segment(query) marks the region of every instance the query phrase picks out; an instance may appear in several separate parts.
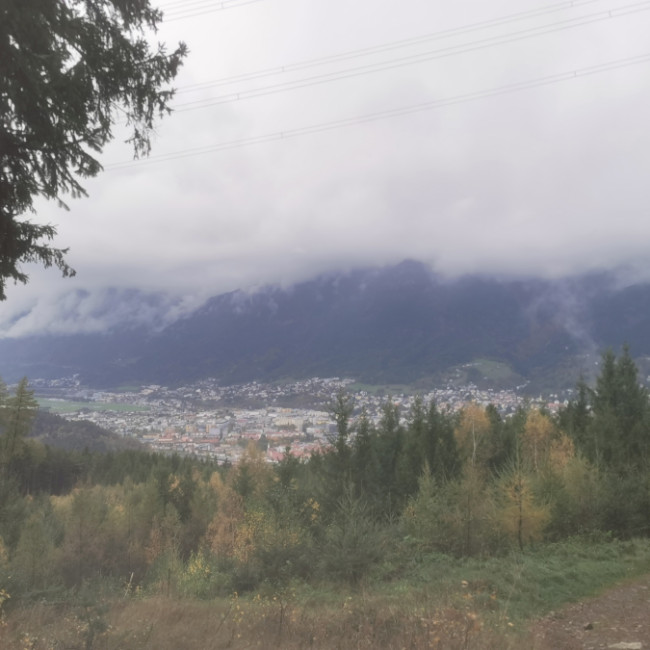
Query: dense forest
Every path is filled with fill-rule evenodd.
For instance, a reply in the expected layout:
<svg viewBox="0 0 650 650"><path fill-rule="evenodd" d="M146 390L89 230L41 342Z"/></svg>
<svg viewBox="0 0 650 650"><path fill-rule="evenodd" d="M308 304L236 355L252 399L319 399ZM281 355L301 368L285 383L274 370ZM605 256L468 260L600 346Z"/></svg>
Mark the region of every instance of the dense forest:
<svg viewBox="0 0 650 650"><path fill-rule="evenodd" d="M15 602L80 587L99 580L129 589L206 598L299 581L312 584L321 581L359 585L375 565L398 550L411 554L435 552L452 556L489 556L576 536L629 538L650 533L650 402L627 348L618 357L611 351L603 355L601 373L593 387L580 382L573 400L556 415L526 407L505 418L493 407L469 403L457 414L418 399L408 414L386 399L381 420L373 424L365 412L356 412L352 397L341 392L330 409L337 431L328 450L302 463L288 452L278 465L268 464L253 443L237 466L223 467L199 459L157 455L138 450L99 452L54 449L27 437L38 407L25 379L10 393L3 384L0 396L0 590Z"/></svg>

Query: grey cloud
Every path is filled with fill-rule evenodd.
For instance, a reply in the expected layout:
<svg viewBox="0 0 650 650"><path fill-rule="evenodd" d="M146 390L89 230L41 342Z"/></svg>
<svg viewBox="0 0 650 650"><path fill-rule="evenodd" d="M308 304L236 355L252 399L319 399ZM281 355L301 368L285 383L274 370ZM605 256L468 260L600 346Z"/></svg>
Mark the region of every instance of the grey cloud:
<svg viewBox="0 0 650 650"><path fill-rule="evenodd" d="M449 275L476 272L553 276L627 265L642 273L649 267L650 221L647 217L650 137L646 117L650 100L647 63L574 80L394 118L267 143L108 171L88 185L91 198L73 201L68 214L47 203L39 206L39 220L59 224L58 246L71 246L70 261L79 273L73 282L63 280L53 272L33 271L33 286L10 288L10 300L0 307L0 324L14 332L55 327L98 327L107 320L91 307L111 287L191 297L193 305L209 295L273 283L286 285L326 271L418 259ZM157 156L473 92L638 54L646 48L650 11L610 21L364 77L173 115L162 122L152 153ZM180 83L189 84L338 53L537 8L533 1L466 2L463 7L411 0L404 4L376 2L309 4L289 0L287 5L256 4L164 26L162 39L187 39L192 53ZM557 17L573 16L623 4L610 2L576 7ZM128 149L115 143L104 156L107 164L129 158ZM72 290L86 292L78 302L58 304L59 296ZM440 42L461 44L494 32L487 30ZM218 88L182 95L183 101L225 92ZM553 18L531 18L521 24L533 26ZM65 321L64 307L77 315ZM338 63L318 71L339 70Z"/></svg>

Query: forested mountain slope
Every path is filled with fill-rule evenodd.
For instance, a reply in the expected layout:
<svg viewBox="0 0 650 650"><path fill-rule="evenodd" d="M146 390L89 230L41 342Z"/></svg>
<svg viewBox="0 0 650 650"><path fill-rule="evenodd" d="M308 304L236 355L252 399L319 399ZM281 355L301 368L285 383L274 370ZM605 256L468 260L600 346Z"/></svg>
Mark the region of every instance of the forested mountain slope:
<svg viewBox="0 0 650 650"><path fill-rule="evenodd" d="M504 279L475 276L446 281L420 263L407 261L392 267L330 274L286 288L268 287L254 293L234 292L213 297L198 309L162 328L159 321L144 324L140 314L130 322L128 316L102 333L38 336L0 340L0 367L5 378L67 376L78 372L84 382L103 386L142 382L173 384L212 376L225 383L316 376L350 376L373 383L412 382L437 376L457 366L483 359L505 363L511 369L513 382L530 379L551 384L561 379L570 386L580 372L590 375L601 350L629 342L636 357L650 354L650 283L620 287L610 275L591 275L560 280ZM119 308L120 295L116 292L104 309L112 313Z"/></svg>

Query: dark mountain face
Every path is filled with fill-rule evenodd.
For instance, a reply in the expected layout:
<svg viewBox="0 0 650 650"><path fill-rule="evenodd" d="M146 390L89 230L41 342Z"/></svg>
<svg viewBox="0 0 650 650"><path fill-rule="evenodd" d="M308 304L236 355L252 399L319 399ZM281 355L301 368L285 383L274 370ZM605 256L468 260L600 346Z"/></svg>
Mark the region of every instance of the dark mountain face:
<svg viewBox="0 0 650 650"><path fill-rule="evenodd" d="M420 263L405 262L393 267L327 275L284 289L270 287L253 294L237 292L215 296L194 312L161 329L126 322L104 334L36 337L0 341L0 373L9 380L26 374L30 377L57 377L78 373L85 383L106 386L139 382L175 384L212 376L225 383L316 376L351 376L373 383L410 382L439 375L452 367L482 359L506 363L520 377L545 376L569 365L577 373L581 360L603 348L629 342L635 355L650 354L650 285L640 285L617 291L608 276L593 276L555 281L533 280L500 280L476 275L446 282Z"/></svg>

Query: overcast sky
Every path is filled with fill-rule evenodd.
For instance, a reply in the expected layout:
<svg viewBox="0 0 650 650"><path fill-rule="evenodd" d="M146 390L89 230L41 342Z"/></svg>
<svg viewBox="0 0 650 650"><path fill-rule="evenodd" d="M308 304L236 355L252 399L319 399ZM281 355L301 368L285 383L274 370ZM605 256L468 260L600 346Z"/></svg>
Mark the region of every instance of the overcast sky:
<svg viewBox="0 0 650 650"><path fill-rule="evenodd" d="M70 201L70 213L39 201L37 220L58 225L57 246L70 248L69 261L79 275L70 281L53 270L30 269L30 285L8 286L8 300L0 306L0 332L18 334L46 327L60 317L68 292L87 289L89 304L107 288L167 291L194 301L229 290L305 279L323 271L417 259L448 275L476 272L554 276L625 265L650 270L650 2L510 0L462 0L455 2L372 0L160 0L167 17L157 37L171 44L184 39L191 52L177 80L176 112L159 124L150 160L132 163L129 146L115 141L101 156L106 171L86 185L91 197Z"/></svg>

